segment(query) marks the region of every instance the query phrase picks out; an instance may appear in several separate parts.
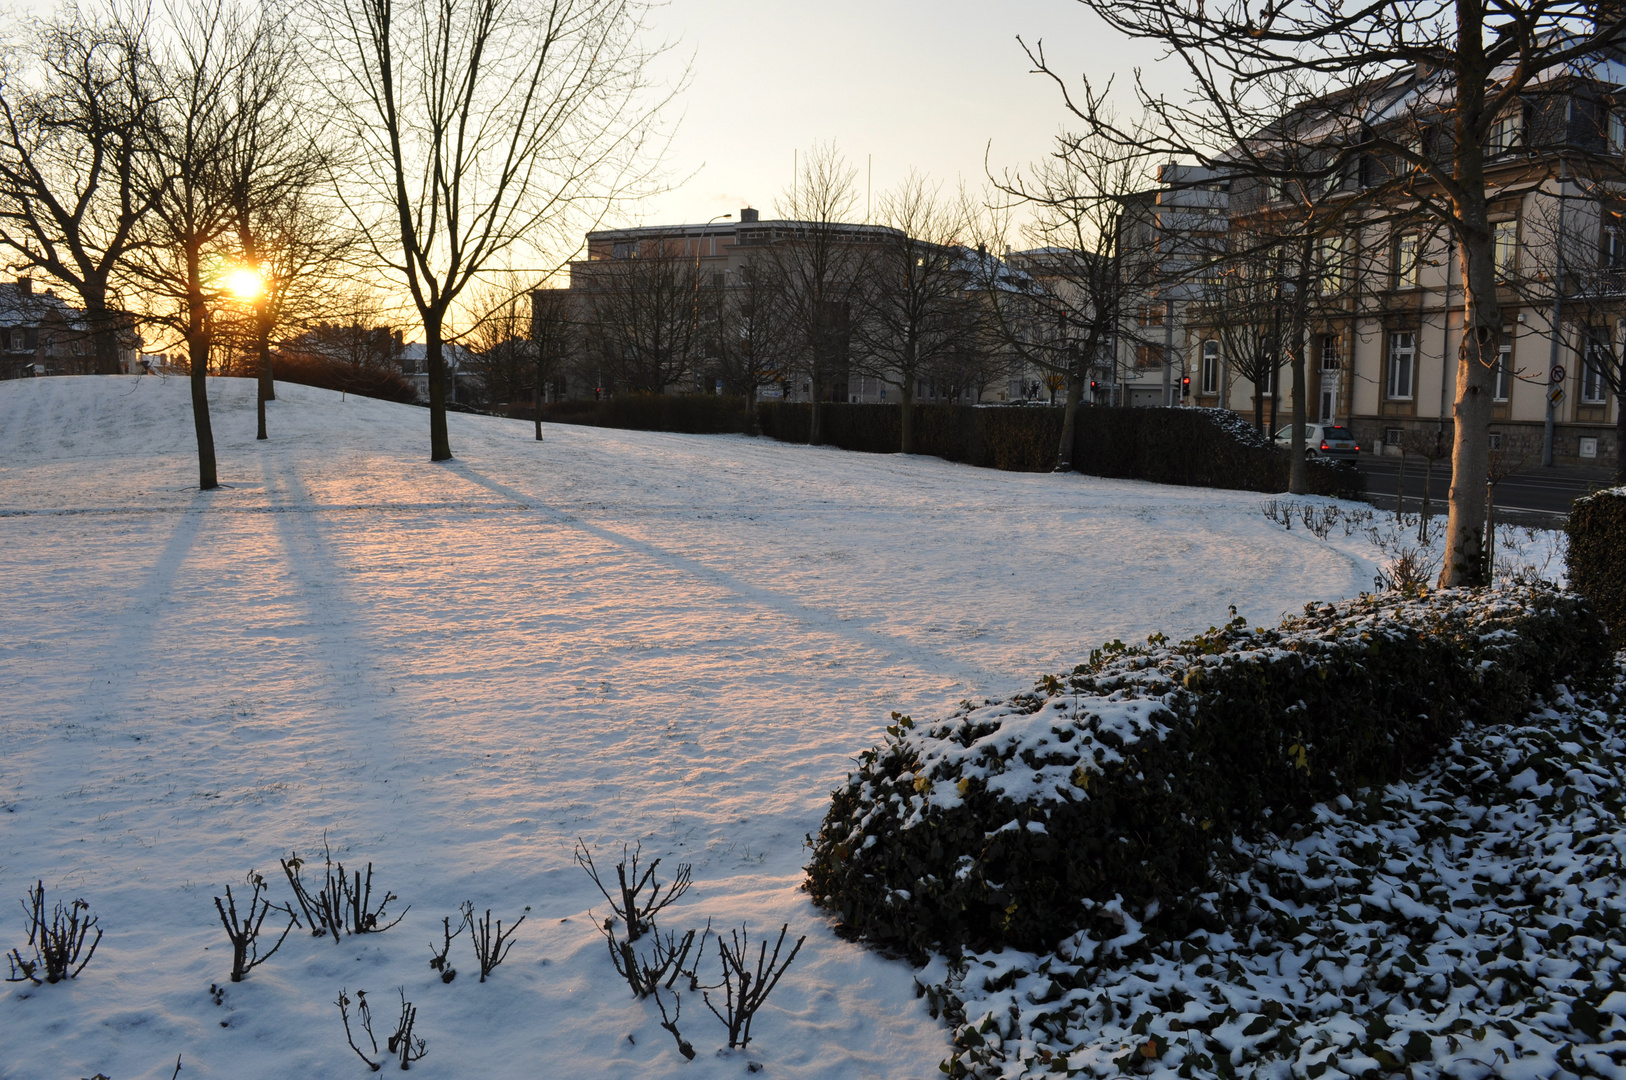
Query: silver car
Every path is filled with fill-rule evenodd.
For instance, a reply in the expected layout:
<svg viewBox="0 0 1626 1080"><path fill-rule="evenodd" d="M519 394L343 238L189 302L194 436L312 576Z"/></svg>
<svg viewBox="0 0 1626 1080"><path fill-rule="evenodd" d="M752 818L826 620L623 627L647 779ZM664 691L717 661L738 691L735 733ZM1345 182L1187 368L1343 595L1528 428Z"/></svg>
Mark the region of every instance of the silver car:
<svg viewBox="0 0 1626 1080"><path fill-rule="evenodd" d="M1353 461L1357 459L1360 449L1352 432L1339 425L1313 423L1305 425L1306 457L1311 458L1321 457L1336 460ZM1276 445L1286 448L1291 446L1292 426L1288 425L1277 431L1273 440Z"/></svg>

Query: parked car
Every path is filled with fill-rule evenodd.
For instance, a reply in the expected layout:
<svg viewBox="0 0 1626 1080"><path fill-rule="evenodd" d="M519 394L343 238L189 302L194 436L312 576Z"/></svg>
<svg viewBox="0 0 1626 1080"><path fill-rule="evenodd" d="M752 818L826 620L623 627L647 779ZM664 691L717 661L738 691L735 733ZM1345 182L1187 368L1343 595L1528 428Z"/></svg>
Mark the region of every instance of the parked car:
<svg viewBox="0 0 1626 1080"><path fill-rule="evenodd" d="M1305 425L1306 457L1311 458L1321 457L1329 459L1353 462L1358 456L1360 449L1352 432L1342 426L1315 423ZM1292 428L1290 424L1277 431L1273 439L1275 445L1286 448L1291 446Z"/></svg>

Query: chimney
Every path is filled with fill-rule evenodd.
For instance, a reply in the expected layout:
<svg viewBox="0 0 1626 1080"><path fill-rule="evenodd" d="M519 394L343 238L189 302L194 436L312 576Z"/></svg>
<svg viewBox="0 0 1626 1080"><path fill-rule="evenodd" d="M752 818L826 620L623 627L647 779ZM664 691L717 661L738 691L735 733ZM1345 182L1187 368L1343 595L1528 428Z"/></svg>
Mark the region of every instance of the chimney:
<svg viewBox="0 0 1626 1080"><path fill-rule="evenodd" d="M756 209L748 208L742 208L739 212L739 220L741 224L751 223L755 223L759 221L759 213Z"/></svg>
<svg viewBox="0 0 1626 1080"><path fill-rule="evenodd" d="M25 277L18 277L16 283L18 292L23 295L32 295L32 282L31 278Z"/></svg>

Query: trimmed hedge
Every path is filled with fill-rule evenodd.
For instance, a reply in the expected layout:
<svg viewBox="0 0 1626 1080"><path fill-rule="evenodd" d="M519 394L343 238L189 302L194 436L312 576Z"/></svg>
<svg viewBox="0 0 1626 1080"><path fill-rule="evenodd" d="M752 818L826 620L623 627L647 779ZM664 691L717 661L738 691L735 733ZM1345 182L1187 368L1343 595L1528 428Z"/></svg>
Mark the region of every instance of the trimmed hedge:
<svg viewBox="0 0 1626 1080"><path fill-rule="evenodd" d="M1607 626L1614 646L1626 649L1626 488L1615 488L1580 498L1574 502L1567 521L1568 544L1567 567L1569 586L1586 597Z"/></svg>
<svg viewBox="0 0 1626 1080"><path fill-rule="evenodd" d="M417 390L403 374L393 367L353 365L310 354L284 354L273 358L273 379L279 381L339 391L355 395L408 404L418 403Z"/></svg>
<svg viewBox="0 0 1626 1080"><path fill-rule="evenodd" d="M975 708L968 703L945 721L923 728L896 713L885 743L862 754L858 770L836 792L813 847L806 885L814 899L862 936L917 956L935 946L1048 948L1084 926L1087 901L1121 901L1178 929L1198 908L1215 860L1235 835L1251 836L1305 819L1314 803L1396 779L1429 759L1468 718L1493 722L1517 718L1557 682L1588 688L1606 676L1612 655L1598 622L1580 598L1531 585L1495 592L1444 592L1417 598L1371 597L1316 607L1274 629L1248 629L1241 620L1173 646L1156 634L1141 648L1111 642L1068 675L1045 677L1033 692Z"/></svg>
<svg viewBox="0 0 1626 1080"><path fill-rule="evenodd" d="M1235 414L1225 410L1184 408L1114 408L1081 405L1076 423L1073 462L1075 470L1093 475L1187 485L1276 492L1288 490L1289 458ZM1051 407L992 407L916 405L917 452L957 462L1012 471L1050 471L1055 467L1063 423L1063 409ZM823 406L823 443L846 450L876 453L895 453L901 442L901 414L897 405L833 403ZM763 403L758 408L761 432L782 441L808 442L812 407L806 403ZM1312 459L1309 464L1309 494L1357 497L1364 491L1364 481L1357 469L1337 463Z"/></svg>
<svg viewBox="0 0 1626 1080"><path fill-rule="evenodd" d="M947 405L916 405L916 453L977 466L1013 471L1045 472L1054 469L1062 427L1062 410L1042 407L982 407ZM901 443L901 411L897 405L831 403L821 406L824 444L856 452L896 453ZM787 442L808 442L811 425L811 404L770 402L758 405L759 426L763 434Z"/></svg>
<svg viewBox="0 0 1626 1080"><path fill-rule="evenodd" d="M1230 410L1187 408L1111 408L1094 406L1080 409L1074 452L1074 469L1093 475L1186 485L1249 490L1274 493L1289 489L1290 456ZM1308 494L1358 498L1364 491L1364 478L1352 466L1314 458L1307 462Z"/></svg>
<svg viewBox="0 0 1626 1080"><path fill-rule="evenodd" d="M698 394L681 396L653 395L625 395L602 400L568 401L543 404L542 421L636 430L647 430L694 434L743 433L746 429L748 416L744 398ZM531 408L510 408L511 415L534 419Z"/></svg>

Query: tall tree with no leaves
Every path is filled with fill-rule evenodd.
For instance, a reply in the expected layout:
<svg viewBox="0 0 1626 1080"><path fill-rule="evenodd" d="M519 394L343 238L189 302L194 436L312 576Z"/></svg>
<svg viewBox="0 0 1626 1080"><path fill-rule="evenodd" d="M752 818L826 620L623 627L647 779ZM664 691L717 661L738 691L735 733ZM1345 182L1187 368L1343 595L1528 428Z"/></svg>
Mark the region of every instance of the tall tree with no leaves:
<svg viewBox="0 0 1626 1080"><path fill-rule="evenodd" d="M357 143L357 168L335 176L335 185L366 234L373 254L407 285L423 325L429 369L431 460L452 458L446 422L444 335L447 315L469 282L518 244L575 250L583 226L600 219L606 207L648 178L643 145L657 102L647 96L644 68L651 55L641 40L646 7L637 0L330 0L323 15L328 33L324 58L336 126Z"/></svg>
<svg viewBox="0 0 1626 1080"><path fill-rule="evenodd" d="M145 21L80 6L67 6L49 21L36 25L0 64L0 258L27 269L42 271L72 289L83 306L98 374L118 374L118 336L127 321L117 309L117 285L144 238L138 226L164 189L151 181L160 88Z"/></svg>
<svg viewBox="0 0 1626 1080"><path fill-rule="evenodd" d="M770 247L790 317L802 342L797 367L806 375L812 396L810 443L822 442L823 401L829 380L846 365L854 303L862 281L873 238L881 235L879 231L858 229L848 223L858 205L857 173L832 143L815 147L802 164L792 188L782 197L779 214L791 222Z"/></svg>
<svg viewBox="0 0 1626 1080"><path fill-rule="evenodd" d="M1363 206L1386 207L1401 203L1451 236L1461 268L1464 328L1457 363L1452 481L1441 587L1488 582L1485 540L1491 385L1502 327L1490 208L1502 192L1486 166L1509 148L1540 150L1522 122L1532 98L1551 93L1570 75L1581 75L1617 43L1626 27L1626 9L1589 0L1378 0L1358 6L1272 0L1080 0L1097 16L1124 35L1162 45L1187 73L1191 95L1174 97L1137 85L1140 101L1159 120L1155 139L1131 139L1105 115L1105 97L1087 83L1082 100L1065 99L1073 114L1125 145L1188 159L1231 173L1319 183L1363 162L1374 167L1354 198ZM1300 82L1309 96L1299 106L1318 113L1316 142L1324 151L1299 170L1250 149L1282 104L1276 92L1283 74ZM1041 49L1030 52L1037 69L1066 84L1046 63Z"/></svg>
<svg viewBox="0 0 1626 1080"><path fill-rule="evenodd" d="M971 217L963 199L947 200L921 176L912 172L897 188L881 196L881 221L894 231L878 240L865 266L855 333L862 370L899 390L902 453L916 452L914 396L917 385L934 366L977 344L984 309L973 287L977 265L963 246Z"/></svg>
<svg viewBox="0 0 1626 1080"><path fill-rule="evenodd" d="M254 61L260 31L228 0L194 0L169 8L169 24L160 54L166 92L161 101L155 177L160 190L146 224L150 240L137 267L157 307L157 320L177 332L186 344L201 490L218 488L217 464L207 394L207 380L215 331L215 310L226 289L226 267L220 244L232 229L230 187L225 178L232 136L240 119L231 87L246 65Z"/></svg>

